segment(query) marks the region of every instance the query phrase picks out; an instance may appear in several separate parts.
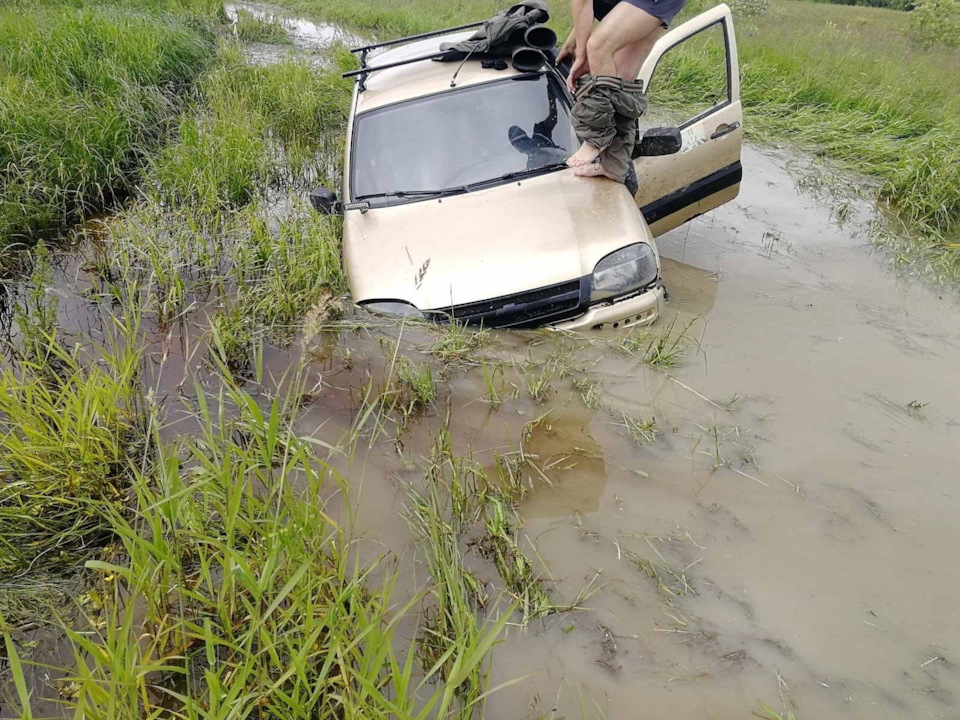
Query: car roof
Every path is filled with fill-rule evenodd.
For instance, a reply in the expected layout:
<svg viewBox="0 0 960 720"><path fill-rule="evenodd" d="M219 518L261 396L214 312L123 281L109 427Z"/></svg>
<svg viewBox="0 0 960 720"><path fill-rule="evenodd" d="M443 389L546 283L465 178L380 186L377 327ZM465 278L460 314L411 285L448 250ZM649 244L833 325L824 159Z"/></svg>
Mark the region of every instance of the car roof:
<svg viewBox="0 0 960 720"><path fill-rule="evenodd" d="M451 79L461 62L445 62L423 61L371 73L367 76L366 89L359 94L356 110L358 114L383 106L445 91L451 90ZM367 66L373 67L440 52L440 43L459 41L471 37L472 30L416 41L379 53L368 59ZM480 60L468 59L457 76L456 87L463 87L522 74L509 65L506 70L484 69Z"/></svg>

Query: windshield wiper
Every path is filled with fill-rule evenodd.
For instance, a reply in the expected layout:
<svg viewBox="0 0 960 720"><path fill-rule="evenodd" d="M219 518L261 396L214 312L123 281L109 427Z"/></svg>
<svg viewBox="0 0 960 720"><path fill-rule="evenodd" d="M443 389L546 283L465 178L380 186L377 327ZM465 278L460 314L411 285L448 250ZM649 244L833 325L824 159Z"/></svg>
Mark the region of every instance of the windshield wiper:
<svg viewBox="0 0 960 720"><path fill-rule="evenodd" d="M399 190L359 195L354 198L354 202L360 202L373 199L388 198L431 197L440 197L457 194L466 193L477 187L510 180L531 175L567 168L566 162L559 162L505 173L497 177L458 186L432 190Z"/></svg>
<svg viewBox="0 0 960 720"><path fill-rule="evenodd" d="M440 197L454 194L467 192L469 189L467 185L431 190L399 190L383 192L361 195L354 198L354 201L362 201L372 199L398 197L396 198L415 197Z"/></svg>
<svg viewBox="0 0 960 720"><path fill-rule="evenodd" d="M497 177L471 183L466 187L473 188L477 186L500 182L507 181L532 175L544 173L567 168L570 167L565 162L552 163L530 168L505 173Z"/></svg>

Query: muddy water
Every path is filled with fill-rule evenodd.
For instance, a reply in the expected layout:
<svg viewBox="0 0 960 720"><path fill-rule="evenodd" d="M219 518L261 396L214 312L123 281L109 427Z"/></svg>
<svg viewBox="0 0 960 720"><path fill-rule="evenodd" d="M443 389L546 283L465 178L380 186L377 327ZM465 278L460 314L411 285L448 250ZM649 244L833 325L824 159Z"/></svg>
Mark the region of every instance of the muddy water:
<svg viewBox="0 0 960 720"><path fill-rule="evenodd" d="M356 536L366 557L388 554L403 568L401 591L412 592L430 582L402 516L407 486L421 482L435 435L448 417L455 450L491 471L497 455L523 452L528 493L520 503L521 549L536 562L552 599L569 603L593 581L583 608L511 628L496 652L491 684L525 678L492 697L485 717L747 718L764 703L802 718L957 718L960 714L960 567L956 562L960 425L960 384L952 379L960 361L960 302L898 279L870 249L865 230L871 209L856 204L854 217L840 228L830 199L799 192L789 159L747 148L744 153L745 178L739 200L658 239L671 302L658 327L691 325L687 357L675 367L655 370L612 347L616 334L493 333L481 353L502 404L491 404L483 367L443 368L425 352L435 336L429 330L383 326L321 332L305 340L315 398L299 420L302 432L334 444L346 435L363 409L366 388L381 389L389 382L394 340L414 363L430 363L439 378L439 400L404 426L368 423L360 440L330 459L347 479ZM163 326L146 323L150 386L158 397L178 399L203 367L206 298L197 298L197 310L181 322ZM96 339L108 323L89 300L90 282L78 257L67 256L58 275L61 326ZM266 374L280 377L300 357L297 348L265 350ZM656 439L640 445L626 431L623 414L656 422ZM332 30L292 30L301 49L330 42ZM468 563L495 593L502 584L494 568L476 555ZM532 400L527 386L545 371L550 383L542 403ZM585 403L583 387L597 387Z"/></svg>
<svg viewBox="0 0 960 720"><path fill-rule="evenodd" d="M247 2L225 3L225 13L230 22L237 22L238 10L246 12L259 19L278 20L286 31L290 41L290 45L262 43L252 43L245 48L245 54L251 62L258 64L267 64L279 62L289 57L296 57L299 61L304 59L323 65L328 59L325 51L334 43L354 44L359 40L358 36L347 32L335 25L326 23L316 23L306 19L290 15L284 10L267 4Z"/></svg>
<svg viewBox="0 0 960 720"><path fill-rule="evenodd" d="M745 180L738 200L659 239L671 299L663 327L674 317L700 342L677 367L655 370L605 344L617 336L570 337L500 333L483 353L487 363L504 363L501 406L490 406L483 372L477 368L447 372L436 408L400 434L389 429L357 449L344 468L357 503L356 531L376 554L388 550L409 564L416 550L398 510L425 465L431 440L449 406L456 449L490 468L494 456L522 448L533 464L526 473L532 490L520 504L522 549L539 563L550 596L568 603L598 574L597 589L577 612L556 614L511 631L496 653L492 684L526 677L492 698L487 717L580 717L583 703L591 716L747 718L763 703L801 718L956 718L960 712L960 567L955 561L960 493L955 486L960 456L960 385L953 378L960 359L960 302L924 287L900 282L870 248L865 230L870 208L854 205L854 218L840 229L829 201L798 192L785 158L747 148L744 154ZM355 416L362 380L381 374L391 355L362 336L346 334L334 355L351 357L350 370L330 359L322 370L326 392L304 416L302 430L332 441ZM546 402L529 399L526 380L551 362L571 374L555 372ZM657 439L640 446L626 433L622 414L657 421ZM573 378L600 381L599 409L585 405ZM410 335L400 344L414 360L427 362L422 339ZM496 572L481 565L481 577L497 588ZM427 581L423 568L410 574L412 588Z"/></svg>

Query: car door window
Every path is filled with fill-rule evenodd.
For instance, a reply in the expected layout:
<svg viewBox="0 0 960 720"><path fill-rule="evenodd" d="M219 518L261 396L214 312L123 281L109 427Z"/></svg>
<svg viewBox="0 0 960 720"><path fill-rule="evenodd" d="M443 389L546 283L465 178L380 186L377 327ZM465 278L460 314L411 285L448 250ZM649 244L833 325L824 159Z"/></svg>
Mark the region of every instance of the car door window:
<svg viewBox="0 0 960 720"><path fill-rule="evenodd" d="M684 40L666 51L654 69L648 89L650 108L648 120L655 119L661 122L668 119L682 128L693 123L718 108L731 102L730 66L723 22L716 22Z"/></svg>

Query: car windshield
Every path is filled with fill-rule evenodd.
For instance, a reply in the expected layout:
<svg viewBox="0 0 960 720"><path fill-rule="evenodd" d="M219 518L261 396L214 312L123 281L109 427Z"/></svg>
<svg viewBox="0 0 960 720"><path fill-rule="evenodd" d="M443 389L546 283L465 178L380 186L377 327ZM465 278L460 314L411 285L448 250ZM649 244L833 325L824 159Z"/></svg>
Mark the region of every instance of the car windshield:
<svg viewBox="0 0 960 720"><path fill-rule="evenodd" d="M543 169L562 162L579 146L569 118L567 101L557 80L550 75L540 74L477 85L401 103L358 115L354 129L352 161L352 196L355 201L375 195L389 203L395 194L422 197L429 192L498 180L505 174Z"/></svg>

